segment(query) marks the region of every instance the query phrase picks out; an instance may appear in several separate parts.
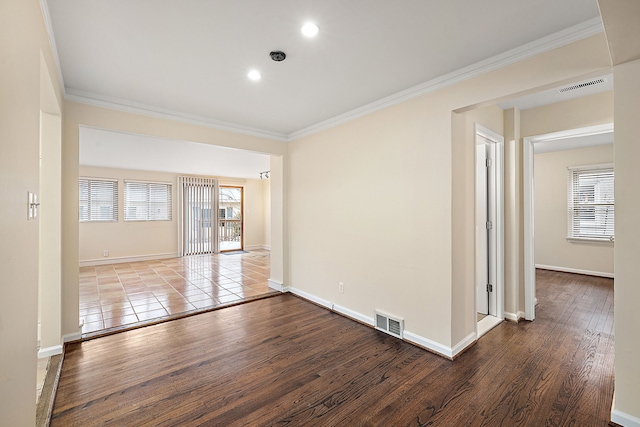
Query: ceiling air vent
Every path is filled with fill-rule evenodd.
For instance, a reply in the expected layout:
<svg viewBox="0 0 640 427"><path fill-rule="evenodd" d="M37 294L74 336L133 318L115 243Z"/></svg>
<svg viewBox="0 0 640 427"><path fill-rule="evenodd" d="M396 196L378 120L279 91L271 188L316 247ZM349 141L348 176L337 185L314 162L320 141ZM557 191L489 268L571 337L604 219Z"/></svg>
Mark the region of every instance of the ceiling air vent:
<svg viewBox="0 0 640 427"><path fill-rule="evenodd" d="M604 83L607 81L606 78L602 77L596 79L576 84L558 89L558 92L563 93L592 86Z"/></svg>
<svg viewBox="0 0 640 427"><path fill-rule="evenodd" d="M403 338L403 319L396 318L375 310L375 329L376 329L401 339Z"/></svg>

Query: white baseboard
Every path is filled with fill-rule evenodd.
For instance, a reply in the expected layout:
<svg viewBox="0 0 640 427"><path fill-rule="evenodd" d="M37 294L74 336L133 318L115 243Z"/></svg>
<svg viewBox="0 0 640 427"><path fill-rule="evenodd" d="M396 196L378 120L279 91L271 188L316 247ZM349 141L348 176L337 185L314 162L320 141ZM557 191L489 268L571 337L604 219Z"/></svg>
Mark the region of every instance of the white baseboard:
<svg viewBox="0 0 640 427"><path fill-rule="evenodd" d="M403 337L405 341L412 343L429 350L444 357L449 359L453 358L454 353L452 348L449 347L409 331L405 330L403 333ZM473 335L475 336L475 332Z"/></svg>
<svg viewBox="0 0 640 427"><path fill-rule="evenodd" d="M351 310L347 308L333 304L333 311L348 317L356 320L369 326L374 327L374 321L373 317L369 317L357 312Z"/></svg>
<svg viewBox="0 0 640 427"><path fill-rule="evenodd" d="M403 340L417 345L446 358L452 358L474 341L476 336L475 332L470 334L453 348L451 348L406 330L403 330ZM363 314L335 304L296 288L292 287L285 287L283 291L292 293L326 308L370 326L374 327L374 319Z"/></svg>
<svg viewBox="0 0 640 427"><path fill-rule="evenodd" d="M270 246L268 245L249 245L251 246L247 246L244 248L246 251L257 250L270 250Z"/></svg>
<svg viewBox="0 0 640 427"><path fill-rule="evenodd" d="M476 341L477 341L477 337L475 333L470 333L470 334L458 343L452 347L452 357L454 357L460 353Z"/></svg>
<svg viewBox="0 0 640 427"><path fill-rule="evenodd" d="M516 323L525 318L525 314L523 311L519 311L516 313L504 312L505 318L505 319Z"/></svg>
<svg viewBox="0 0 640 427"><path fill-rule="evenodd" d="M273 279L268 279L268 284L269 288L274 289L281 292L284 292L284 286L282 282L277 281Z"/></svg>
<svg viewBox="0 0 640 427"><path fill-rule="evenodd" d="M612 273L603 272L587 270L577 269L565 267L551 266L547 265L535 264L535 268L547 270L557 271L571 273L602 277L610 278L614 278L614 274Z"/></svg>
<svg viewBox="0 0 640 427"><path fill-rule="evenodd" d="M78 263L80 267L89 266L93 266L111 264L128 263L152 260L160 259L177 258L180 256L177 252L175 253L156 254L148 255L125 257L109 257L98 259L86 260L82 260Z"/></svg>
<svg viewBox="0 0 640 427"><path fill-rule="evenodd" d="M41 348L38 352L37 357L39 358L43 358L50 357L55 355L62 354L63 349L62 345L55 345L57 346L53 346L45 348Z"/></svg>
<svg viewBox="0 0 640 427"><path fill-rule="evenodd" d="M611 421L622 426L627 427L640 427L640 418L633 416L617 410L614 408L611 412Z"/></svg>
<svg viewBox="0 0 640 427"><path fill-rule="evenodd" d="M80 340L82 338L82 334L80 331L76 333L67 334L63 335L63 342L65 343L69 342L76 341Z"/></svg>
<svg viewBox="0 0 640 427"><path fill-rule="evenodd" d="M326 300L322 299L298 289L293 287L285 287L285 292L287 291L299 296L310 301L314 302L314 303L331 310L333 306L333 304Z"/></svg>

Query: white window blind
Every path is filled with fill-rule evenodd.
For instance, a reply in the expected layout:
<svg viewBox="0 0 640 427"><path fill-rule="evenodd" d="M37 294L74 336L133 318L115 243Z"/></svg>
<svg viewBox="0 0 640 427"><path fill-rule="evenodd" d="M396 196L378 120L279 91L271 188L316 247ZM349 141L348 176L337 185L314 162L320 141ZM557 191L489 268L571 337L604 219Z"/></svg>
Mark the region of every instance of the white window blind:
<svg viewBox="0 0 640 427"><path fill-rule="evenodd" d="M118 185L117 180L86 178L79 178L79 218L80 222L106 221L117 221L118 217L117 213Z"/></svg>
<svg viewBox="0 0 640 427"><path fill-rule="evenodd" d="M614 241L614 222L615 214L614 191L614 175L613 164L600 165L568 168L568 239L578 239Z"/></svg>
<svg viewBox="0 0 640 427"><path fill-rule="evenodd" d="M134 181L124 180L124 189L125 197L124 201L125 221L160 221L172 219L172 185L169 183L161 183Z"/></svg>

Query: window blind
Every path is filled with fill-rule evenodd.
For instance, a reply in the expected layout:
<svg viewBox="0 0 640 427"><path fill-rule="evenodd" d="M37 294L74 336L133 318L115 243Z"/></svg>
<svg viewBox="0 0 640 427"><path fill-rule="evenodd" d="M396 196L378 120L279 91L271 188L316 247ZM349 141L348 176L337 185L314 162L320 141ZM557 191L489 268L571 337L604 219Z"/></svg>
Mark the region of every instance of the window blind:
<svg viewBox="0 0 640 427"><path fill-rule="evenodd" d="M578 239L605 240L613 241L614 237L615 204L614 197L614 171L612 165L598 165L594 166L568 168L568 237Z"/></svg>
<svg viewBox="0 0 640 427"><path fill-rule="evenodd" d="M169 183L161 183L124 180L124 189L125 197L124 201L125 221L160 221L172 219L172 185Z"/></svg>
<svg viewBox="0 0 640 427"><path fill-rule="evenodd" d="M118 185L117 180L86 178L79 178L79 218L80 222L106 221L117 221L118 217L117 213Z"/></svg>

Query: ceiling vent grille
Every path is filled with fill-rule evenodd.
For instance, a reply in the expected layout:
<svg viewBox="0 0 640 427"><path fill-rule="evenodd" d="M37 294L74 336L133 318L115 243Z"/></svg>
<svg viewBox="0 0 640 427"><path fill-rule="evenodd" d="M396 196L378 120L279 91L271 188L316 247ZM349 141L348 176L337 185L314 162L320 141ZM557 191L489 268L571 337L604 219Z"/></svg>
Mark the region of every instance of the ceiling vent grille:
<svg viewBox="0 0 640 427"><path fill-rule="evenodd" d="M606 78L602 77L596 79L576 84L558 89L558 92L563 93L592 86L604 83L607 81Z"/></svg>
<svg viewBox="0 0 640 427"><path fill-rule="evenodd" d="M401 339L403 338L403 319L396 318L375 310L375 329L376 329Z"/></svg>

